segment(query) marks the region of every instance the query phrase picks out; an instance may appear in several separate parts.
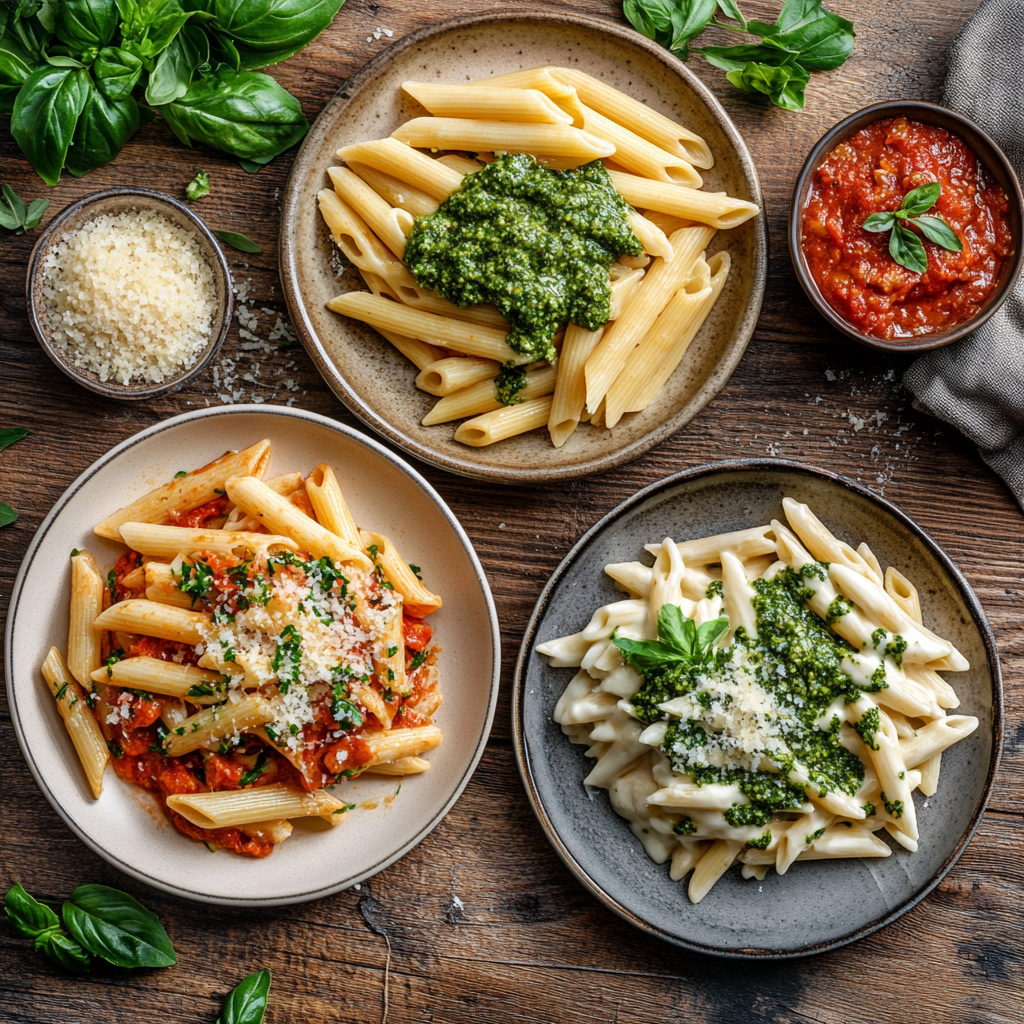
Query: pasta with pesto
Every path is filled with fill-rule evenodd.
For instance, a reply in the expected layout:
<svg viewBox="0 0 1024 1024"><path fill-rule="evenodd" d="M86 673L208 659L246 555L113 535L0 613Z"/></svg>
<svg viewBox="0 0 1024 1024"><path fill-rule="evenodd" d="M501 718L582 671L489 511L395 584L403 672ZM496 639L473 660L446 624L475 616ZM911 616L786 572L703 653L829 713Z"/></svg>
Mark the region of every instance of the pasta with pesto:
<svg viewBox="0 0 1024 1024"><path fill-rule="evenodd" d="M572 742L586 744L595 763L584 784L608 790L611 804L657 863L669 862L673 881L689 876L688 897L698 903L730 867L739 863L743 877L763 879L770 866L782 875L798 860L890 856L894 849L882 836L915 853L919 839L914 791L926 797L936 793L941 753L977 729L976 717L948 713L960 705L954 691L937 671L966 671L970 664L954 646L923 625L917 591L907 578L892 568L884 575L866 543L855 550L834 536L806 505L787 497L783 502L785 521L678 544L668 538L645 547L655 562L611 564L605 570L627 595L597 610L581 632L538 645L553 667L578 669L556 705L554 717Z"/></svg>

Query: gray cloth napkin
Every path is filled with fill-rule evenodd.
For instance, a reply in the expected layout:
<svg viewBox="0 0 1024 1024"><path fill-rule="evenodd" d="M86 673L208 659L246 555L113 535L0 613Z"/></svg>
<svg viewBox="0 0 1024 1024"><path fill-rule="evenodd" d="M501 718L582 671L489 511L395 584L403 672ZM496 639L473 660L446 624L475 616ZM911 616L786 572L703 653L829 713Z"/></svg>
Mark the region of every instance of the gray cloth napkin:
<svg viewBox="0 0 1024 1024"><path fill-rule="evenodd" d="M983 458L1005 481L1024 510L1024 274L1012 295L986 324L959 341L918 358L907 370L902 380L926 410L959 429L977 445ZM989 0L976 11L951 49L943 104L975 121L1004 150L1019 178L1024 182L1024 0Z"/></svg>

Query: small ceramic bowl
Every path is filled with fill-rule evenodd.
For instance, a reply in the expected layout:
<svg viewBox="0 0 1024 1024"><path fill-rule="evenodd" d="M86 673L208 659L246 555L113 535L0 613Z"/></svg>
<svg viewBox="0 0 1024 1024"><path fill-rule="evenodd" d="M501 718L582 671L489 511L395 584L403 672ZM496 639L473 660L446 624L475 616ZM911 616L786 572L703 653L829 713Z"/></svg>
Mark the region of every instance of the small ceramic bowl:
<svg viewBox="0 0 1024 1024"><path fill-rule="evenodd" d="M139 400L177 391L204 370L220 348L227 334L233 310L233 296L229 267L214 236L202 221L183 203L151 190L119 187L96 192L73 203L52 219L39 237L29 260L26 287L27 307L31 326L41 346L60 370L77 383L104 397L127 400ZM63 236L101 215L120 213L129 209L157 211L173 223L189 231L196 239L202 253L212 270L217 294L210 341L194 362L179 373L158 383L143 381L126 385L114 380L101 381L96 373L75 364L68 353L59 349L53 340L43 282L45 260Z"/></svg>
<svg viewBox="0 0 1024 1024"><path fill-rule="evenodd" d="M1024 218L1024 197L1012 167L997 144L972 121L942 106L922 101L890 101L869 106L840 121L822 137L810 152L797 178L793 194L788 236L791 259L798 279L807 296L825 319L845 335L867 346L890 352L913 353L945 346L973 331L990 318L1009 296L1020 274L1024 252L1022 225ZM941 331L909 338L882 338L862 332L843 318L822 295L809 269L801 243L803 214L816 170L828 155L841 143L874 122L902 116L944 129L961 138L985 166L992 178L1001 186L1009 201L1010 228L1015 250L1003 268L1000 280L978 313Z"/></svg>

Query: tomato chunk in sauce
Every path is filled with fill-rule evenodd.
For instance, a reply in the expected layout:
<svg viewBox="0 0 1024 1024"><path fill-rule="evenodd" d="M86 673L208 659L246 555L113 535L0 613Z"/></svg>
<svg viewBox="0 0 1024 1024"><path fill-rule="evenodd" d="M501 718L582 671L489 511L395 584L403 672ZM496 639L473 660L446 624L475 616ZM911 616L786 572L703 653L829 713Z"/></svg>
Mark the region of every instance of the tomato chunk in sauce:
<svg viewBox="0 0 1024 1024"><path fill-rule="evenodd" d="M816 170L803 216L801 245L810 271L824 298L842 318L863 332L880 338L897 339L931 334L974 317L998 283L1004 265L1013 253L1007 196L965 142L945 129L898 117L871 124L835 148ZM926 272L920 275L896 263L889 252L889 232L866 232L862 225L871 213L896 211L909 191L932 182L941 183L941 195L926 215L943 217L964 244L961 252L949 251L921 237L929 261Z"/></svg>

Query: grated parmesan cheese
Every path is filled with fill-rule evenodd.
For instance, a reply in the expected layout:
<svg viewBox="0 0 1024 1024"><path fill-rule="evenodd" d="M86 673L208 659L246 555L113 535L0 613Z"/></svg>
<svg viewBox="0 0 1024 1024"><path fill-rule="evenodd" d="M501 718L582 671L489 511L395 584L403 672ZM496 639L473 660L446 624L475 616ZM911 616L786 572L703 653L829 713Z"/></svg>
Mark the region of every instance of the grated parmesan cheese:
<svg viewBox="0 0 1024 1024"><path fill-rule="evenodd" d="M116 214L105 214L62 236L44 262L43 288L49 311L53 341L78 367L95 372L101 381L112 379L124 385L139 380L158 383L193 365L211 338L216 307L216 289L213 273L192 233L155 211L132 209Z"/></svg>

